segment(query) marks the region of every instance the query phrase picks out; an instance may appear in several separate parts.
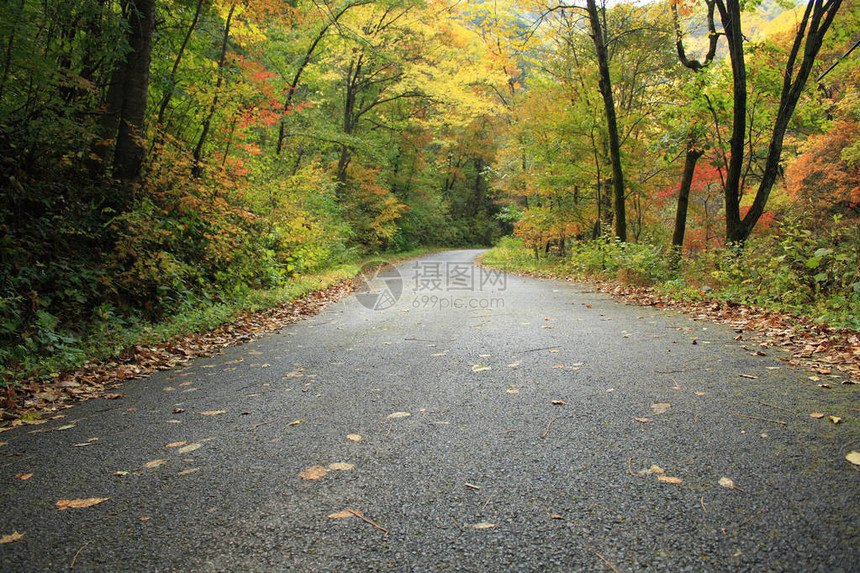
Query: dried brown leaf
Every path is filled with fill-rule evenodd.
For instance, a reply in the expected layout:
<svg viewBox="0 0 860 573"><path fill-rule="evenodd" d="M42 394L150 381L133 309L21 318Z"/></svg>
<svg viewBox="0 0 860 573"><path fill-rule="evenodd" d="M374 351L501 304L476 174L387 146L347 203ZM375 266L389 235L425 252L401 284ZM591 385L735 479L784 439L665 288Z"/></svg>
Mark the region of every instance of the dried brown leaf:
<svg viewBox="0 0 860 573"><path fill-rule="evenodd" d="M660 474L664 474L666 471L659 467L658 465L654 464L648 469L637 472L642 475Z"/></svg>
<svg viewBox="0 0 860 573"><path fill-rule="evenodd" d="M553 400L551 403L554 405L566 405L566 402L561 400Z"/></svg>
<svg viewBox="0 0 860 573"><path fill-rule="evenodd" d="M651 408L656 416L664 413L670 409L672 403L666 402L662 403L655 403L651 405Z"/></svg>
<svg viewBox="0 0 860 573"><path fill-rule="evenodd" d="M337 463L332 463L328 465L328 469L332 471L346 471L354 469L354 465L347 463L339 462Z"/></svg>
<svg viewBox="0 0 860 573"><path fill-rule="evenodd" d="M178 453L182 454L189 453L198 449L203 445L200 443L193 443L186 446L181 447L178 451Z"/></svg>
<svg viewBox="0 0 860 573"><path fill-rule="evenodd" d="M107 497L105 498L94 498L76 499L72 500L64 499L59 500L56 504L58 510L63 510L71 508L88 508L94 506L110 499Z"/></svg>
<svg viewBox="0 0 860 573"><path fill-rule="evenodd" d="M329 473L328 469L324 467L319 465L315 465L305 470L298 475L305 480L315 480L319 479L323 477Z"/></svg>
<svg viewBox="0 0 860 573"><path fill-rule="evenodd" d="M20 473L15 475L15 477L20 480L25 481L30 479L34 474L33 473L29 473L23 474L25 473Z"/></svg>
<svg viewBox="0 0 860 573"><path fill-rule="evenodd" d="M173 448L183 446L188 442L186 441L180 441L176 442L173 442L166 445L165 448Z"/></svg>
<svg viewBox="0 0 860 573"><path fill-rule="evenodd" d="M349 434L348 436L347 434L347 439L352 441L355 442L360 442L362 438L361 435L355 434Z"/></svg>
<svg viewBox="0 0 860 573"><path fill-rule="evenodd" d="M676 484L682 484L683 482L684 481L679 478L675 477L671 477L662 475L658 475L658 481L667 483Z"/></svg>
<svg viewBox="0 0 860 573"><path fill-rule="evenodd" d="M350 518L355 516L351 511L347 510L342 510L342 511L331 514L326 517L334 519L343 519Z"/></svg>
<svg viewBox="0 0 860 573"><path fill-rule="evenodd" d="M815 412L813 413L811 413L810 416L811 417L815 419L821 419L825 417L825 413Z"/></svg>
<svg viewBox="0 0 860 573"><path fill-rule="evenodd" d="M634 417L633 419L639 422L644 423L649 423L652 421L648 418L644 418Z"/></svg>
<svg viewBox="0 0 860 573"><path fill-rule="evenodd" d="M13 542L18 541L24 537L24 534L16 531L10 534L0 536L0 544L5 544Z"/></svg>

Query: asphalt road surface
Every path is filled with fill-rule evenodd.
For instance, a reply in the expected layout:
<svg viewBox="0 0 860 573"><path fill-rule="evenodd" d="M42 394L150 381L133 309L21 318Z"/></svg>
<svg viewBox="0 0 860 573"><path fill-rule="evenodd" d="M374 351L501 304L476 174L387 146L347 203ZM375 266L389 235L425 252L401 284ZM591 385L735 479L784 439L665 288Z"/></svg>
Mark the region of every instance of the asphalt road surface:
<svg viewBox="0 0 860 573"><path fill-rule="evenodd" d="M120 386L121 400L92 400L67 410L62 420L0 432L0 535L22 534L20 540L0 545L1 571L376 571L860 571L860 473L844 456L860 447L856 386L817 387L809 372L785 365L781 351L767 348L765 357L733 330L660 309L623 305L572 283L495 274L471 265L479 251L456 251L403 263L396 274L383 272L360 297L350 296L313 318L216 356ZM89 507L57 508L60 499L88 506L94 498L110 498ZM843 417L843 423L809 417L813 411Z"/></svg>

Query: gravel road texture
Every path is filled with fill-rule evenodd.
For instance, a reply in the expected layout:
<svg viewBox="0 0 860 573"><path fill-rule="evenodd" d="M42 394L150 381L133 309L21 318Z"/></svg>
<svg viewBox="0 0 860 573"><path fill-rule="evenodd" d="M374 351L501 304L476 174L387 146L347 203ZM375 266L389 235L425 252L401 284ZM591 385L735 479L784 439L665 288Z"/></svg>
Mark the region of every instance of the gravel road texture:
<svg viewBox="0 0 860 573"><path fill-rule="evenodd" d="M280 332L120 387L121 400L92 400L65 411L65 418L0 433L0 536L24 535L0 546L0 571L249 571L707 571L860 571L860 472L844 456L860 447L857 386L818 387L808 372L785 365L778 349L757 356L732 330L659 309L623 305L574 283L507 275L474 266L479 251L453 251L409 261L370 280L370 288Z"/></svg>

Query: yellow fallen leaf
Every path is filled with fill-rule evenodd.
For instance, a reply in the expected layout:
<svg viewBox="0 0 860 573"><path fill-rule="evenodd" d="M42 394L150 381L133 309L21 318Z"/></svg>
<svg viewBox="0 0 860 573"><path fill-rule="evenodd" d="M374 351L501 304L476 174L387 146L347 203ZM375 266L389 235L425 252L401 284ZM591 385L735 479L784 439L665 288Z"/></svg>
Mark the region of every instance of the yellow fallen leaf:
<svg viewBox="0 0 860 573"><path fill-rule="evenodd" d="M448 351L444 351L444 352L432 354L431 356L435 357L439 357L447 355Z"/></svg>
<svg viewBox="0 0 860 573"><path fill-rule="evenodd" d="M754 375L744 374L739 374L739 378L740 377L748 379L758 379L758 376Z"/></svg>
<svg viewBox="0 0 860 573"><path fill-rule="evenodd" d="M643 475L660 474L664 474L666 471L661 468L655 464L648 469L639 471L638 473Z"/></svg>
<svg viewBox="0 0 860 573"><path fill-rule="evenodd" d="M704 396L707 394L704 392L695 392L695 395L700 396Z"/></svg>
<svg viewBox="0 0 860 573"><path fill-rule="evenodd" d="M566 405L566 402L561 400L553 400L551 403L554 405Z"/></svg>
<svg viewBox="0 0 860 573"><path fill-rule="evenodd" d="M661 482L669 483L674 484L679 484L684 483L682 482L684 481L679 478L666 476L662 475L658 475L658 480Z"/></svg>
<svg viewBox="0 0 860 573"><path fill-rule="evenodd" d="M718 482L720 486L732 489L736 488L735 487L735 486L732 479L726 477L722 477Z"/></svg>
<svg viewBox="0 0 860 573"><path fill-rule="evenodd" d="M479 530L492 529L496 527L496 525L491 523L485 522L475 524L467 525L464 527Z"/></svg>
<svg viewBox="0 0 860 573"><path fill-rule="evenodd" d="M167 444L165 447L168 448L172 448L179 447L184 445L188 442L186 441L178 441L180 442L175 442Z"/></svg>
<svg viewBox="0 0 860 573"><path fill-rule="evenodd" d="M18 541L24 537L24 534L16 531L11 534L0 536L0 544L4 544L13 542Z"/></svg>
<svg viewBox="0 0 860 573"><path fill-rule="evenodd" d="M194 382L192 381L186 381L179 384L180 387L185 387L193 385Z"/></svg>
<svg viewBox="0 0 860 573"><path fill-rule="evenodd" d="M811 413L810 416L815 419L820 419L825 417L825 415L824 413L814 412L815 413Z"/></svg>
<svg viewBox="0 0 860 573"><path fill-rule="evenodd" d="M360 435L356 434L349 434L346 439L356 442L360 442L362 438Z"/></svg>
<svg viewBox="0 0 860 573"><path fill-rule="evenodd" d="M101 503L110 499L111 498L86 498L84 499L76 499L72 500L64 499L59 500L56 504L58 510L63 510L71 508L88 508Z"/></svg>
<svg viewBox="0 0 860 573"><path fill-rule="evenodd" d="M165 386L167 387L164 387L163 391L167 392L171 392L176 390L176 388L169 386Z"/></svg>
<svg viewBox="0 0 860 573"><path fill-rule="evenodd" d="M139 521L144 522L150 521L151 519L151 517L147 516L141 516L139 519Z"/></svg>
<svg viewBox="0 0 860 573"><path fill-rule="evenodd" d="M343 519L347 518L354 517L354 514L348 510L342 510L342 511L331 514L326 517L334 519Z"/></svg>
<svg viewBox="0 0 860 573"><path fill-rule="evenodd" d="M166 459L157 459L149 462L145 463L143 467L150 469L156 468L165 463Z"/></svg>
<svg viewBox="0 0 860 573"><path fill-rule="evenodd" d="M557 514L553 514L549 517L551 517L551 519L556 519L561 520L566 519L562 516Z"/></svg>
<svg viewBox="0 0 860 573"><path fill-rule="evenodd" d="M182 454L189 453L198 449L203 445L200 443L193 443L186 446L182 447L178 450L178 453Z"/></svg>
<svg viewBox="0 0 860 573"><path fill-rule="evenodd" d="M314 480L319 479L325 476L330 471L322 466L316 465L307 469L299 474L300 477L305 480Z"/></svg>
<svg viewBox="0 0 860 573"><path fill-rule="evenodd" d="M287 424L287 426L293 426L301 424L307 422L304 420L296 420Z"/></svg>
<svg viewBox="0 0 860 573"><path fill-rule="evenodd" d="M644 418L634 417L633 419L641 423L649 423L652 421L648 418Z"/></svg>
<svg viewBox="0 0 860 573"><path fill-rule="evenodd" d="M857 451L853 451L848 454L844 457L851 463L860 466L860 452Z"/></svg>
<svg viewBox="0 0 860 573"><path fill-rule="evenodd" d="M510 394L519 394L520 392L519 390L515 389L509 389L505 391Z"/></svg>
<svg viewBox="0 0 860 573"><path fill-rule="evenodd" d="M671 403L666 402L664 403L655 403L651 405L651 409L652 409L655 415L663 414L671 408Z"/></svg>
<svg viewBox="0 0 860 573"><path fill-rule="evenodd" d="M827 418L834 424L838 424L841 423L842 419L843 418L832 415Z"/></svg>
<svg viewBox="0 0 860 573"><path fill-rule="evenodd" d="M387 416L387 419L392 419L403 418L411 416L411 414L407 412L396 412Z"/></svg>
<svg viewBox="0 0 860 573"><path fill-rule="evenodd" d="M183 476L188 475L195 472L199 470L199 468L191 468L178 472L177 476Z"/></svg>
<svg viewBox="0 0 860 573"><path fill-rule="evenodd" d="M492 367L481 364L477 364L472 367L472 371L475 372L480 372L482 371L491 370L491 368Z"/></svg>
<svg viewBox="0 0 860 573"><path fill-rule="evenodd" d="M519 367L521 363L518 361L510 364L508 364L508 367L514 368Z"/></svg>
<svg viewBox="0 0 860 573"><path fill-rule="evenodd" d="M207 411L199 412L200 415L212 416L224 414L228 411L225 410L216 410L212 411Z"/></svg>
<svg viewBox="0 0 860 573"><path fill-rule="evenodd" d="M328 469L334 471L346 471L351 470L355 467L353 464L338 462L340 463L335 463L329 464Z"/></svg>
<svg viewBox="0 0 860 573"><path fill-rule="evenodd" d="M552 365L553 370L554 369L563 369L564 367L564 365L562 364Z"/></svg>

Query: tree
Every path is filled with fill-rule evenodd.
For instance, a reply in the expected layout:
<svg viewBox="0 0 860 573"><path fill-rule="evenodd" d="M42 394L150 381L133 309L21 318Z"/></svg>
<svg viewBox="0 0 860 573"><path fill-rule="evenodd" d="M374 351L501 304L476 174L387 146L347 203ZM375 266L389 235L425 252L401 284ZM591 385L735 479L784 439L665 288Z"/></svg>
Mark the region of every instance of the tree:
<svg viewBox="0 0 860 573"><path fill-rule="evenodd" d="M824 39L843 0L812 0L808 2L799 21L784 67L779 102L762 171L752 204L745 215L741 216L742 173L747 156L746 152L748 117L748 79L742 22L742 6L740 0L715 0L727 42L732 74L732 95L733 103L731 136L729 142L729 158L724 185L726 217L726 241L741 244L749 237L764 211L772 189L781 171L781 156L787 128L802 94Z"/></svg>

